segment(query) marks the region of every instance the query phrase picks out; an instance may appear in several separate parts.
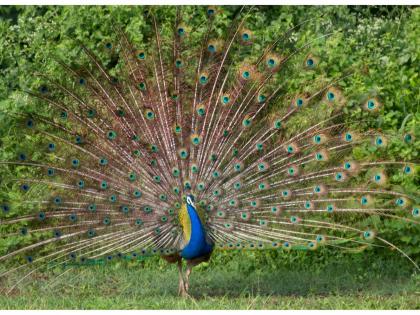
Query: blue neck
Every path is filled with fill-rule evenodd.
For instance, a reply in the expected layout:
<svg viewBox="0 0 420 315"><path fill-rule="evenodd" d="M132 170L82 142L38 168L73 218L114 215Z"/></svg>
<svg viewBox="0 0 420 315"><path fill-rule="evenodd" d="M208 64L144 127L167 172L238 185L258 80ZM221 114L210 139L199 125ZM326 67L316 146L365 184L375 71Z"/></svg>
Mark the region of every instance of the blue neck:
<svg viewBox="0 0 420 315"><path fill-rule="evenodd" d="M198 215L195 209L191 205L187 205L187 209L188 213L191 223L191 234L190 239L188 243L181 252L181 256L186 259L191 259L203 256L211 252L213 248L213 245L208 244L206 240L206 236L204 228Z"/></svg>

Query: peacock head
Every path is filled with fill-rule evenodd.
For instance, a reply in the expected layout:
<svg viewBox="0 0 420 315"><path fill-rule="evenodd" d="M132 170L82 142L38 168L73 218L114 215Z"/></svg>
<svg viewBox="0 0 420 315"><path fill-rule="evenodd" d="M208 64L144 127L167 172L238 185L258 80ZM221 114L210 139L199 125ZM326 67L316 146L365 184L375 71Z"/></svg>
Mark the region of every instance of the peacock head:
<svg viewBox="0 0 420 315"><path fill-rule="evenodd" d="M194 203L195 199L193 195L188 195L186 198L187 205L189 205L193 207L195 210L195 206Z"/></svg>

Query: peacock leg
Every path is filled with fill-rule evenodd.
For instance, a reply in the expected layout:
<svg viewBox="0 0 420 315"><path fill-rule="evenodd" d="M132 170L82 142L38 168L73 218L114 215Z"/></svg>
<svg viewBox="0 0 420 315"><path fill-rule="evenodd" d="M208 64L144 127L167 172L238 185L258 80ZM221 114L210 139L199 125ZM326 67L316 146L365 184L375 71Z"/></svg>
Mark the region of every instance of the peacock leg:
<svg viewBox="0 0 420 315"><path fill-rule="evenodd" d="M179 280L178 295L183 296L185 296L186 292L185 288L185 284L183 274L182 266L182 262L183 261L179 260L177 265L178 267L179 276Z"/></svg>
<svg viewBox="0 0 420 315"><path fill-rule="evenodd" d="M192 265L188 263L187 262L187 267L185 275L186 276L185 287L186 292L188 295L189 285L189 278L191 274L193 266L194 265Z"/></svg>

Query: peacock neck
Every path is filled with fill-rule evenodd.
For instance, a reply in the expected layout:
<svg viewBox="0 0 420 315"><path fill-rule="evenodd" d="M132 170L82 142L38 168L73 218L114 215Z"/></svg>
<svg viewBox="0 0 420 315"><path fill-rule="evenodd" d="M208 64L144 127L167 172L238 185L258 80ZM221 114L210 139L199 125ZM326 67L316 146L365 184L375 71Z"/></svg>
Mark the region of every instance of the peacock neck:
<svg viewBox="0 0 420 315"><path fill-rule="evenodd" d="M199 215L194 207L190 205L187 205L187 213L190 225L190 230L187 234L187 243L185 247L181 250L181 256L186 259L191 259L199 257L207 254L212 251L213 246L207 243L206 237L206 233L202 222Z"/></svg>

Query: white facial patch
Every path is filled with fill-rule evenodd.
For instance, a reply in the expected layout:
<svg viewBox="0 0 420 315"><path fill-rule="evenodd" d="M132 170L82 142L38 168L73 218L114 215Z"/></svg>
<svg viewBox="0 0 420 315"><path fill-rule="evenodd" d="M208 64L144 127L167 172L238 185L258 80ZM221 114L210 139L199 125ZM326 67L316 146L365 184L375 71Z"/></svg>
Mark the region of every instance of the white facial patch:
<svg viewBox="0 0 420 315"><path fill-rule="evenodd" d="M191 196L187 196L186 201L187 199L187 204L188 204L195 208L195 207L194 203L190 197Z"/></svg>

